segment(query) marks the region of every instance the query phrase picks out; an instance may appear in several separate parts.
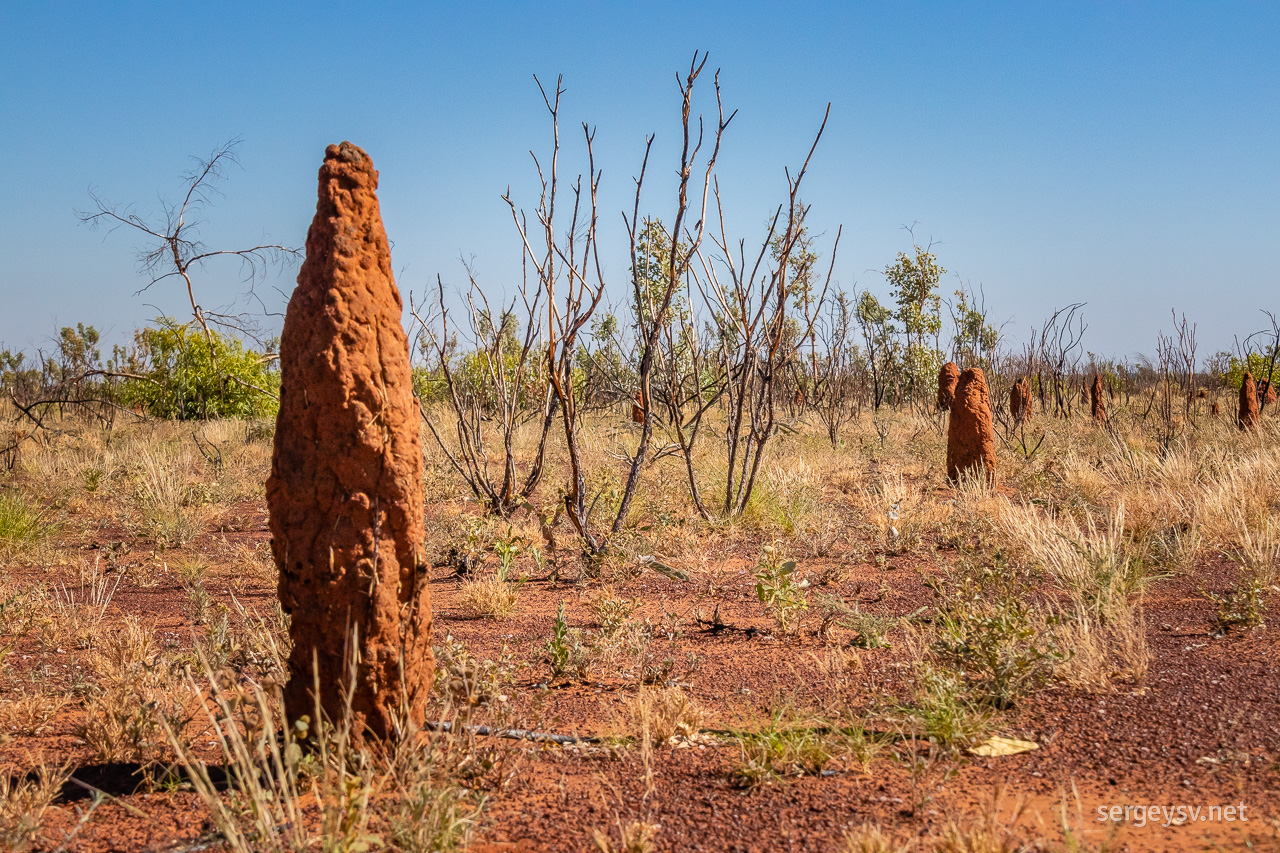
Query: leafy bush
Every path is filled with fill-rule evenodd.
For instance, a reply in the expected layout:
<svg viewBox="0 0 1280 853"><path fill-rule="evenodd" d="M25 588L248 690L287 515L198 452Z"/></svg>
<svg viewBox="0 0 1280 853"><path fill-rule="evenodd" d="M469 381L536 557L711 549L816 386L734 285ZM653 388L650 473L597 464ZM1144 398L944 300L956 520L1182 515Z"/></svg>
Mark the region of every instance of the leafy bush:
<svg viewBox="0 0 1280 853"><path fill-rule="evenodd" d="M805 592L809 581L796 581L793 576L796 566L794 561L782 561L773 546L764 546L758 566L755 590L758 599L774 619L782 632L788 633L799 628L801 615L809 607Z"/></svg>
<svg viewBox="0 0 1280 853"><path fill-rule="evenodd" d="M1270 369L1272 360L1270 356L1263 353L1255 352L1247 354L1247 362L1232 354L1221 360L1221 375L1224 386L1236 391L1240 389L1246 369L1258 381L1269 379L1273 381L1280 380L1280 359L1277 359L1277 368L1273 375Z"/></svg>
<svg viewBox="0 0 1280 853"><path fill-rule="evenodd" d="M154 417L183 420L228 417L260 417L274 414L277 404L272 396L279 391L279 374L270 368L268 360L233 337L177 324L167 318L160 318L158 328L145 328L135 333L135 346L127 352L117 350L115 365L120 372L129 374L119 392L124 405L139 407Z"/></svg>
<svg viewBox="0 0 1280 853"><path fill-rule="evenodd" d="M1020 699L1048 685L1056 666L1067 657L1059 648L1049 626L1049 620L1023 597L1026 593L1017 579L1003 574L998 567L979 572L977 576L965 578L951 590L934 587L939 596L937 624L939 632L933 651L962 674L966 684L981 701L999 708L1008 708Z"/></svg>

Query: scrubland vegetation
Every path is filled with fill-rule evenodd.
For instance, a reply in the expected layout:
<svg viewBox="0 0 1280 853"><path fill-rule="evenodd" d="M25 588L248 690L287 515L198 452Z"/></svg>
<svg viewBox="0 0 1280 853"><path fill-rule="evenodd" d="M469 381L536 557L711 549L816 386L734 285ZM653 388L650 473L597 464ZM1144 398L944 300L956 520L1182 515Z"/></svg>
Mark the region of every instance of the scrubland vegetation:
<svg viewBox="0 0 1280 853"><path fill-rule="evenodd" d="M1066 827L986 825L1004 813L971 812L974 793L1006 781L1005 810L1034 780L1009 778L1024 756L977 760L968 751L997 733L1054 747L1037 707L1056 696L1055 713L1088 716L1115 696L1229 690L1194 682L1152 683L1172 623L1207 654L1263 655L1275 636L1266 625L1277 582L1274 508L1280 501L1280 442L1271 416L1253 433L1206 413L1213 399L1195 402L1185 432L1165 447L1138 406L1114 405L1105 427L1082 417L1032 419L1041 449L1029 456L1011 441L999 448L1000 484L945 483L940 415L903 408L852 416L836 449L809 412L785 418L743 513L704 521L688 493L683 460L671 453L646 466L632 518L601 554L585 551L557 509L553 479L509 518L485 509L432 442L426 448L438 672L432 731L408 732L391 750L354 749L341 720L290 727L275 703L288 636L275 596L260 487L270 458L270 422L227 419L189 424L132 418L107 425L68 411L21 444L5 477L0 519L5 578L2 591L4 837L18 849L98 849L97 825L127 825L138 848L164 849L163 834L224 840L231 849L455 849L479 837L521 837L517 813L539 783L567 773L573 785L615 794L565 849L664 849L663 827L685 807L680 790L663 791L673 774L688 773L725 800L804 797L812 784L846 792L886 780L901 808L830 806L839 818L809 844L836 850L841 829L851 850L916 841L926 849L1011 849L1034 840L1054 846L1093 826L1068 808ZM585 418L580 451L607 513L622 485L621 446L640 430L626 412L606 409ZM1055 765L1049 799L1105 781L1067 755ZM1273 752L1233 778L1257 799L1274 788ZM144 816L158 796L206 816L185 825ZM714 494L719 449L710 445L693 469ZM538 452L537 423L512 434L516 460ZM510 729L566 734L565 744L481 735ZM945 847L979 831L1005 838L1006 847ZM567 467L562 447L548 441L546 466ZM75 773L105 793L76 797ZM1274 731L1252 733L1273 750ZM1261 821L1249 837L1271 838Z"/></svg>
<svg viewBox="0 0 1280 853"><path fill-rule="evenodd" d="M666 219L642 215L643 169L625 222L631 251L621 310L610 312L599 258L591 132L584 178L565 190L549 168L530 215L508 197L526 266L523 284L502 295L469 276L462 310L440 285L408 306L422 428L437 675L426 725L371 744L344 717L285 720L279 699L290 643L267 536L263 485L270 463L278 378L271 341L243 341L194 304L191 324L162 320L104 360L93 327L64 328L52 353L0 355L0 843L14 850L720 850L967 851L1154 849L1277 844L1280 670L1275 669L1280 430L1269 389L1280 341L1276 326L1206 360L1197 356L1194 325L1177 316L1152 361L1112 362L1087 352L1084 305L1064 307L1021 342L1002 340L978 292L944 293L941 260L917 241L884 267L885 295L841 291L834 277L839 230L821 246L799 192L809 163L786 174L785 197L753 250L724 231L713 166L731 111L701 127L689 117L697 64L683 82L685 147ZM947 413L936 406L938 370L948 361L985 371L996 428L997 479L946 476ZM1249 823L1137 828L1096 821L1096 806L1135 802L1239 802L1255 810ZM179 231L149 230L184 279L200 266ZM1239 388L1259 379L1259 422L1237 422ZM1032 398L1031 413L1009 409L1014 382ZM544 91L553 125L563 90ZM1096 376L1106 416L1087 399ZM163 252L147 272L165 275Z"/></svg>

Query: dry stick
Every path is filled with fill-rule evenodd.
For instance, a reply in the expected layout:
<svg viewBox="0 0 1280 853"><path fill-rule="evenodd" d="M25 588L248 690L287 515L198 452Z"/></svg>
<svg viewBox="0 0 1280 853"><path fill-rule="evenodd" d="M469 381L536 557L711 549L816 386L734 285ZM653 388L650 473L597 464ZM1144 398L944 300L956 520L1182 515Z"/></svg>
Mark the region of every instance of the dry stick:
<svg viewBox="0 0 1280 853"><path fill-rule="evenodd" d="M563 744L594 744L602 742L600 737L569 735L519 729L497 728L481 725L456 725L447 721L435 722L429 721L424 724L430 730L451 733L457 730L474 735Z"/></svg>

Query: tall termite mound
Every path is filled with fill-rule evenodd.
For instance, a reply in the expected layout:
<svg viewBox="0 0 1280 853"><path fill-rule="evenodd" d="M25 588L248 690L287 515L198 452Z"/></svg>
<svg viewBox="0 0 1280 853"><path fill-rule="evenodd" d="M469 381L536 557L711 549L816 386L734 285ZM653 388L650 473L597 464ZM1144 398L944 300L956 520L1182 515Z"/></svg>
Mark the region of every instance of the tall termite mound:
<svg viewBox="0 0 1280 853"><path fill-rule="evenodd" d="M306 240L306 256L288 307L280 345L281 389L271 473L266 484L273 554L279 570L279 597L291 620L292 650L284 702L290 718L314 714L313 686L318 682L322 707L331 718L339 718L350 676L343 663L350 637L355 637L354 732L384 738L390 735L404 699L411 720L420 724L435 670L430 643L431 615L423 553L424 505L418 411L412 394L408 342L401 323L402 301L392 275L389 246L377 200L378 173L364 150L347 142L328 147L319 174L318 203Z"/></svg>
<svg viewBox="0 0 1280 853"><path fill-rule="evenodd" d="M949 421L946 463L948 480L957 483L963 474L980 476L993 483L995 479L995 461L994 432L987 384L981 368L969 368L961 373L957 383Z"/></svg>
<svg viewBox="0 0 1280 853"><path fill-rule="evenodd" d="M1275 404L1277 400L1277 393L1273 384L1269 381L1265 379L1257 382L1257 395L1260 402L1260 406L1266 406Z"/></svg>
<svg viewBox="0 0 1280 853"><path fill-rule="evenodd" d="M1251 372L1245 372L1240 391L1237 419L1237 424L1240 430L1256 429L1260 421L1260 412L1256 384Z"/></svg>
<svg viewBox="0 0 1280 853"><path fill-rule="evenodd" d="M1090 391L1090 399L1092 415L1093 419L1098 422L1106 422L1106 412L1103 394L1103 385L1101 375L1096 373Z"/></svg>
<svg viewBox="0 0 1280 853"><path fill-rule="evenodd" d="M957 365L953 362L948 362L940 369L938 378L937 407L939 411L946 411L952 407L958 382L960 377L960 372Z"/></svg>
<svg viewBox="0 0 1280 853"><path fill-rule="evenodd" d="M1021 424L1030 420L1033 402L1028 379L1024 377L1014 382L1010 390L1010 413L1015 424Z"/></svg>

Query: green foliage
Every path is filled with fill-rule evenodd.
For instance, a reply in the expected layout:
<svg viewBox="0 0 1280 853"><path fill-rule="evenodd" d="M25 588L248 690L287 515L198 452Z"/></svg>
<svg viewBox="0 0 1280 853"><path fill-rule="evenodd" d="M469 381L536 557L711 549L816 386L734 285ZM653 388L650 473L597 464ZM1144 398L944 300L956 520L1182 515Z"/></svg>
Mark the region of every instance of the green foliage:
<svg viewBox="0 0 1280 853"><path fill-rule="evenodd" d="M933 649L941 658L959 671L968 687L980 701L998 708L1011 707L1020 699L1048 685L1056 665L1068 656L1059 649L1051 632L1047 628L1048 620L1024 600L1022 585L996 565L965 578L950 588L934 585L938 600L938 636Z"/></svg>
<svg viewBox="0 0 1280 853"><path fill-rule="evenodd" d="M11 393L21 400L33 400L42 394L66 400L74 398L86 390L101 391L102 380L97 373L103 367L99 345L100 336L95 327L78 323L76 327L61 327L57 341L57 353L50 357L40 354L37 362L29 361L24 353L7 350L0 351L0 390Z"/></svg>
<svg viewBox="0 0 1280 853"><path fill-rule="evenodd" d="M643 318L643 328L649 328L661 310L673 271L672 238L662 222L656 219L646 219L636 240L636 252L633 273L640 300L633 307L638 317ZM687 318L689 310L687 302L679 292L681 282L677 281L668 312L663 319L663 326L670 325L674 319ZM683 242L675 246L681 261L687 256L690 247ZM638 298L634 292L631 299Z"/></svg>
<svg viewBox="0 0 1280 853"><path fill-rule="evenodd" d="M916 674L914 702L911 706L903 709L908 722L917 726L930 741L942 746L966 745L982 739L990 730L992 711L967 699L968 690L960 674L948 669L933 666L926 662L922 664Z"/></svg>
<svg viewBox="0 0 1280 853"><path fill-rule="evenodd" d="M899 359L899 345L896 339L896 330L892 322L894 313L868 291L863 291L857 299L854 316L862 332L868 368L873 382L873 404L877 409L884 400L890 376Z"/></svg>
<svg viewBox="0 0 1280 853"><path fill-rule="evenodd" d="M1220 361L1220 373L1223 385L1238 392L1241 387L1246 370L1252 374L1255 381L1269 379L1274 382L1280 378L1280 358L1276 359L1275 370L1270 369L1272 359L1270 355L1258 352L1247 354L1247 361L1234 354L1222 354L1226 357Z"/></svg>
<svg viewBox="0 0 1280 853"><path fill-rule="evenodd" d="M12 495L0 494L0 547L28 544L43 537L47 529L40 517L22 498Z"/></svg>
<svg viewBox="0 0 1280 853"><path fill-rule="evenodd" d="M564 601L559 604L557 616L553 626L552 635L549 639L546 648L547 653L546 660L551 670L552 678L557 679L574 675L580 676L585 673L587 662L587 651L582 644L580 632L569 628L564 614Z"/></svg>
<svg viewBox="0 0 1280 853"><path fill-rule="evenodd" d="M1259 627L1263 625L1263 612L1266 608L1265 595L1267 588L1257 576L1242 576L1238 586L1225 595L1207 594L1218 606L1215 632L1219 635L1226 635L1232 627L1247 628Z"/></svg>
<svg viewBox="0 0 1280 853"><path fill-rule="evenodd" d="M964 290L958 290L954 292L957 300L952 310L954 329L953 355L958 364L989 366L999 339L998 329L988 323L986 315L969 293Z"/></svg>
<svg viewBox="0 0 1280 853"><path fill-rule="evenodd" d="M947 271L937 263L935 255L916 244L913 256L900 252L894 263L886 266L884 274L893 289L892 294L898 305L897 318L901 323L910 344L921 345L925 338L937 335L941 329L941 301L936 292L942 275Z"/></svg>
<svg viewBox="0 0 1280 853"><path fill-rule="evenodd" d="M1270 568L1246 559L1241 561L1238 583L1224 596L1209 592L1204 593L1218 605L1215 632L1219 636L1227 634L1231 628L1256 628L1264 625L1263 613L1266 608L1266 595L1271 585Z"/></svg>
<svg viewBox="0 0 1280 853"><path fill-rule="evenodd" d="M499 566L496 575L496 579L502 582L506 582L515 559L531 543L524 537L513 533L513 528L509 524L505 536L496 540L493 545L493 549L499 558Z"/></svg>
<svg viewBox="0 0 1280 853"><path fill-rule="evenodd" d="M793 576L796 566L795 561L781 561L776 548L765 545L758 565L756 591L757 597L784 633L798 629L800 616L808 606L805 590L808 586L808 581L796 581Z"/></svg>
<svg viewBox="0 0 1280 853"><path fill-rule="evenodd" d="M855 637L849 642L851 646L866 649L890 648L890 644L886 637L886 632L894 625L896 620L863 612L857 604L851 605L838 595L819 593L815 597L816 608L821 620L818 634L824 637L830 636L832 629L837 626L853 631Z"/></svg>
<svg viewBox="0 0 1280 853"><path fill-rule="evenodd" d="M899 252L895 263L886 266L884 273L898 307L894 316L901 323L906 342L902 360L908 393L932 389L943 358L935 346L928 346L927 341L930 337L936 340L941 330L941 300L937 292L941 276L946 270L938 264L935 255L916 244L911 255Z"/></svg>
<svg viewBox="0 0 1280 853"><path fill-rule="evenodd" d="M278 404L266 392L277 393L280 375L269 367L268 361L233 337L177 324L167 318L160 318L158 328L145 328L135 333L135 346L127 352L117 348L114 361L116 370L133 375L124 381L120 389L121 403L139 407L154 417L183 420L228 417L252 418L273 415Z"/></svg>
<svg viewBox="0 0 1280 853"><path fill-rule="evenodd" d="M746 736L740 741L741 763L734 773L734 780L740 787L755 788L774 780L785 777L819 776L833 759L832 744L822 735L807 727L777 729L755 735Z"/></svg>

